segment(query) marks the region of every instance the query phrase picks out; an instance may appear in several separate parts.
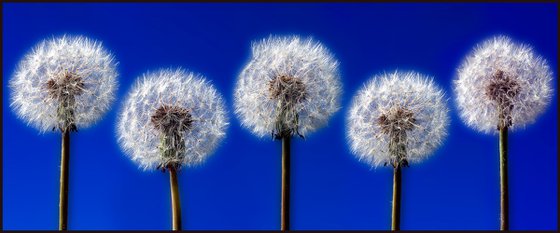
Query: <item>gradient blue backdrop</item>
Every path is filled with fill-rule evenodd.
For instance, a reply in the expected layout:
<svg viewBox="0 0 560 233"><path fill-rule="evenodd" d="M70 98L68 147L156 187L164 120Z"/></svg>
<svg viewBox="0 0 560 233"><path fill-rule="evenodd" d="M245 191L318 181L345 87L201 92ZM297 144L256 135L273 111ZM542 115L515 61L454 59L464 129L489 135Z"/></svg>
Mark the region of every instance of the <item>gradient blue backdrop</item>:
<svg viewBox="0 0 560 233"><path fill-rule="evenodd" d="M102 41L118 60L119 82L118 99L124 97L134 80L145 71L172 66L181 66L207 76L226 98L231 120L225 141L203 166L184 170L179 177L185 229L279 229L280 198L280 143L269 139L259 140L243 127L232 112L234 84L237 76L250 57L250 42L274 34L311 36L327 45L339 60L344 87L341 110L332 118L328 125L304 140L294 139L292 167L292 229L390 229L392 169L385 167L374 169L357 161L349 151L345 136L344 118L353 95L372 75L396 69L413 69L434 77L450 98L451 124L445 145L423 163L403 170L402 229L497 229L499 214L498 137L478 133L462 124L453 101L452 82L458 65L475 44L493 35L506 34L519 41L533 45L536 52L548 60L556 76L558 71L558 4L3 4L3 18L3 225L4 229L57 229L60 145L60 133L40 134L17 117L10 108L8 82L19 60L40 40L65 33L85 35ZM115 119L120 106L118 101L99 123L72 135L70 171L69 229L169 229L171 220L168 173L143 172L122 153L115 140ZM557 229L558 210L557 105L556 77L554 101L536 123L523 130L510 134L510 186L511 229Z"/></svg>

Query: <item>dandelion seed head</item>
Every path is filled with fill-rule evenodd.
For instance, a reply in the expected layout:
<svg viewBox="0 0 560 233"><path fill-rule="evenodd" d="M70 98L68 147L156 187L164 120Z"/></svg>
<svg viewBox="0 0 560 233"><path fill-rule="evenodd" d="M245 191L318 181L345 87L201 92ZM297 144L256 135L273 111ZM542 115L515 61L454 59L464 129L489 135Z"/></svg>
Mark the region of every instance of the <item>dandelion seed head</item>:
<svg viewBox="0 0 560 233"><path fill-rule="evenodd" d="M57 129L62 130L66 128L75 131L79 128L85 128L99 120L110 107L115 98L115 92L117 88L117 78L116 63L112 55L104 49L101 43L81 36L63 36L42 41L37 45L22 59L9 83L11 104L17 116L42 132Z"/></svg>
<svg viewBox="0 0 560 233"><path fill-rule="evenodd" d="M127 155L143 169L165 169L169 166L193 166L201 163L209 155L213 152L225 136L225 131L228 124L227 114L223 98L213 86L201 76L179 69L163 69L155 72L146 73L137 81L128 94L119 114L117 124L118 142Z"/></svg>
<svg viewBox="0 0 560 233"><path fill-rule="evenodd" d="M430 155L442 142L446 136L449 119L444 92L433 83L432 79L415 72L402 72L396 71L392 73L374 76L354 97L347 116L347 137L352 151L360 160L373 166L386 165L396 165L407 166L409 162L418 162Z"/></svg>
<svg viewBox="0 0 560 233"><path fill-rule="evenodd" d="M296 36L289 37L271 37L252 44L252 58L239 76L235 91L235 113L239 116L241 123L259 137L272 135L277 138L297 134L301 136L305 136L326 124L328 120L340 107L341 84L338 69L338 63L330 52L321 44L311 39L302 39Z"/></svg>
<svg viewBox="0 0 560 233"><path fill-rule="evenodd" d="M507 127L511 130L522 128L531 123L543 112L550 103L553 93L551 85L552 73L549 66L545 60L534 53L533 49L527 45L514 43L510 38L503 36L497 36L484 42L476 47L465 59L459 69L454 84L455 100L459 109L460 116L466 124L481 132L488 133L497 133L499 128Z"/></svg>

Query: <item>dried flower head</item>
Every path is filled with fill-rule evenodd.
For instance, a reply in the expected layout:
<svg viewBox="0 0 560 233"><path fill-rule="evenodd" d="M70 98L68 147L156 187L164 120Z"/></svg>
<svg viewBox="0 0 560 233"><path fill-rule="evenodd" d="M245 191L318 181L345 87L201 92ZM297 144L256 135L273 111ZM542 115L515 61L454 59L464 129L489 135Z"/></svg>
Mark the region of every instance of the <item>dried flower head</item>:
<svg viewBox="0 0 560 233"><path fill-rule="evenodd" d="M11 95L11 103L17 115L42 132L55 129L75 131L79 128L84 128L96 122L109 108L114 99L117 86L116 79L117 75L116 66L113 56L102 47L101 43L81 36L74 37L68 36L63 36L40 42L31 52L29 52L19 64L13 77L10 81Z"/></svg>
<svg viewBox="0 0 560 233"><path fill-rule="evenodd" d="M155 168L165 170L168 166L195 165L201 163L207 156L213 152L219 143L224 137L228 120L223 99L214 87L202 77L179 69L163 69L156 72L144 74L141 80L137 82L129 93L120 112L117 125L119 143L129 157L145 169Z"/></svg>
<svg viewBox="0 0 560 233"><path fill-rule="evenodd" d="M332 55L323 45L310 39L303 40L295 36L290 37L270 37L252 45L252 59L241 73L237 82L235 92L235 111L241 119L242 124L260 137L272 134L275 138L297 135L304 136L327 123L329 117L337 111L340 105L341 85L338 69L338 63Z"/></svg>
<svg viewBox="0 0 560 233"><path fill-rule="evenodd" d="M551 87L552 73L546 61L542 58L534 54L532 48L526 45L513 43L508 37L500 36L486 41L475 49L472 53L468 55L459 69L457 77L454 83L457 104L460 111L460 117L470 126L482 132L491 133L497 133L499 128L508 127L513 130L519 127L523 127L532 122L544 111L550 102L553 92Z"/></svg>
<svg viewBox="0 0 560 233"><path fill-rule="evenodd" d="M347 116L347 137L350 143L352 152L357 155L359 159L373 166L383 165L402 166L408 166L408 162L417 162L429 155L440 145L447 134L447 127L449 123L448 109L443 91L436 87L431 79L415 72L394 72L373 77L355 96Z"/></svg>

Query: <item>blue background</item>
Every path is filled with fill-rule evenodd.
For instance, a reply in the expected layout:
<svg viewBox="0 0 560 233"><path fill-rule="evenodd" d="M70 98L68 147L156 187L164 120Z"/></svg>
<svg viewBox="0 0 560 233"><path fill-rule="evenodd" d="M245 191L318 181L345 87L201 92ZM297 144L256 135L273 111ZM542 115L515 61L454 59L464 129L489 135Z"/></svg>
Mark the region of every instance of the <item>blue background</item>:
<svg viewBox="0 0 560 233"><path fill-rule="evenodd" d="M17 117L10 108L8 82L19 60L41 39L67 33L85 35L102 41L119 62L120 82L118 98L123 98L135 79L144 72L164 67L181 66L209 77L225 97L229 108L231 122L225 141L203 166L183 170L179 177L184 229L278 229L280 216L280 142L268 139L258 139L240 125L238 118L232 112L234 84L237 76L250 57L250 42L269 36L295 34L313 37L326 45L339 60L344 87L341 109L326 126L304 140L294 139L292 151L292 229L390 229L392 170L388 167L373 169L359 162L349 151L345 137L344 118L353 95L372 75L396 69L412 69L434 77L450 98L451 120L449 136L442 147L428 159L403 170L402 229L497 229L499 214L498 136L480 134L463 124L453 103L452 80L462 59L476 44L494 35L503 34L533 46L536 52L548 60L556 77L558 73L558 4L149 4L3 4L3 94L3 229L57 229L60 146L60 133L40 134ZM71 135L69 229L170 229L170 193L167 173L141 171L123 154L116 142L115 121L119 106L118 101L99 123ZM554 100L537 122L522 130L510 134L510 187L511 229L536 229L553 230L558 228L557 82L554 78Z"/></svg>

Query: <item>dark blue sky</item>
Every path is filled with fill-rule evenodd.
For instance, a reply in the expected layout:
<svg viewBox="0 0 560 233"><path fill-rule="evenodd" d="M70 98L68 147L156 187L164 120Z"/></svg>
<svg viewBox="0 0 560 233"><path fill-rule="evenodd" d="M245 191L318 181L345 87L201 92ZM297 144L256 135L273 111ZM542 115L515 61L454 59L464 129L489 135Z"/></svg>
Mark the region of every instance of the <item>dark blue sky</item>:
<svg viewBox="0 0 560 233"><path fill-rule="evenodd" d="M21 57L42 39L66 33L84 35L102 41L118 60L119 80L118 100L122 99L137 77L148 70L180 66L205 75L224 94L232 120L226 138L215 154L211 155L204 165L179 173L184 229L279 229L280 198L280 142L258 139L240 125L232 110L234 85L238 74L249 59L251 41L274 35L294 34L313 37L326 45L340 62L343 85L342 108L325 127L303 140L294 139L292 151L292 229L390 229L392 169L385 167L374 169L357 161L350 151L345 138L344 118L353 95L372 75L396 69L412 69L434 77L450 98L451 120L448 139L430 159L403 170L402 229L498 229L499 208L498 137L478 133L463 124L453 103L452 81L457 67L476 43L496 34L504 34L533 46L536 52L548 60L556 77L558 73L558 4L145 4L7 4L3 5L3 94L3 229L57 229L60 146L60 133L40 134L15 116L9 105L8 81ZM110 112L96 125L71 135L69 229L170 229L171 221L168 173L143 172L124 155L117 144L115 134L116 113L120 104L117 100ZM551 230L558 229L557 82L554 78L554 101L537 122L523 130L510 134L510 189L511 229L538 229Z"/></svg>

